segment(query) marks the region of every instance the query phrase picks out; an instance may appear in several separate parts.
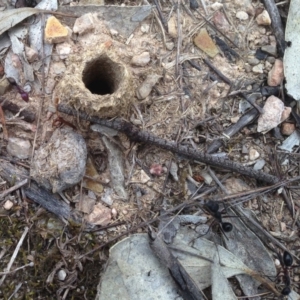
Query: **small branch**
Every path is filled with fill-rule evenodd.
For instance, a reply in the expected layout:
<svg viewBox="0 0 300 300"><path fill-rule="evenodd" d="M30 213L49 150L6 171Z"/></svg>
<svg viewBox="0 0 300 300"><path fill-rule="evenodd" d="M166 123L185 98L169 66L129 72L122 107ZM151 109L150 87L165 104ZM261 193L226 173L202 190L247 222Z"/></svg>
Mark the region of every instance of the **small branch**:
<svg viewBox="0 0 300 300"><path fill-rule="evenodd" d="M230 85L232 84L231 80L228 78L220 71L206 58L204 58L203 61L207 64L209 68L213 70L220 78L221 79L226 83Z"/></svg>
<svg viewBox="0 0 300 300"><path fill-rule="evenodd" d="M269 14L271 19L271 25L273 29L273 32L276 38L277 42L279 55L282 57L284 53L285 48L285 44L284 31L279 12L274 0L263 0L265 7Z"/></svg>
<svg viewBox="0 0 300 300"><path fill-rule="evenodd" d="M27 227L25 227L24 231L19 241L11 258L6 269L6 272L9 272L16 258L21 246L22 246L24 240L29 230L29 228ZM4 274L0 281L0 286L2 285L5 279L7 274Z"/></svg>
<svg viewBox="0 0 300 300"><path fill-rule="evenodd" d="M162 12L158 1L156 0L154 0L154 3L156 7L161 21L166 31L168 32L168 25L164 17Z"/></svg>
<svg viewBox="0 0 300 300"><path fill-rule="evenodd" d="M12 112L14 114L18 114L19 112L19 116L25 121L31 123L35 121L35 115L33 112L26 108L21 111L20 112L21 108L19 106L13 103L2 97L0 97L0 104L4 110L8 110Z"/></svg>
<svg viewBox="0 0 300 300"><path fill-rule="evenodd" d="M255 101L250 98L250 97L243 93L240 93L241 96L250 104L261 114L265 113L264 112L262 108L258 105L255 102Z"/></svg>
<svg viewBox="0 0 300 300"><path fill-rule="evenodd" d="M87 121L109 127L124 133L133 141L138 142L143 142L151 144L185 157L188 159L199 161L215 167L236 172L256 179L264 182L273 184L279 181L278 177L260 171L254 170L232 161L199 152L190 147L179 145L173 141L168 141L141 130L134 126L130 123L118 118L111 121L91 116L85 113L76 110L64 104L59 104L57 109L60 112L75 116Z"/></svg>
<svg viewBox="0 0 300 300"><path fill-rule="evenodd" d="M238 121L238 122L230 126L223 131L224 135L231 137L234 135L247 125L254 121L258 116L259 115L258 111L254 108L253 108L241 117ZM214 153L222 146L223 142L221 139L217 139L219 140L215 140L208 148L206 153L210 154Z"/></svg>
<svg viewBox="0 0 300 300"><path fill-rule="evenodd" d="M18 183L10 188L6 190L0 194L0 200L3 200L5 196L6 196L12 192L27 184L28 180L29 179L26 179Z"/></svg>

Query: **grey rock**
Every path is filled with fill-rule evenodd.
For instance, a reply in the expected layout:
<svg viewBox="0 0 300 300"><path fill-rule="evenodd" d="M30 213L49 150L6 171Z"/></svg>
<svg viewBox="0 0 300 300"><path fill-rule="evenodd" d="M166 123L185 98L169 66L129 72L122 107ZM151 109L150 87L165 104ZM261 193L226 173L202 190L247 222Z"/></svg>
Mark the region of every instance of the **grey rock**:
<svg viewBox="0 0 300 300"><path fill-rule="evenodd" d="M31 172L31 176L41 185L54 193L60 192L80 182L84 175L85 171L87 156L87 149L86 144L82 136L75 132L71 128L67 127L55 131L47 144L42 146L36 151L33 162Z"/></svg>
<svg viewBox="0 0 300 300"><path fill-rule="evenodd" d="M7 150L9 154L20 159L25 159L29 158L31 151L31 145L29 141L27 140L19 139L21 138L10 137L8 141Z"/></svg>
<svg viewBox="0 0 300 300"><path fill-rule="evenodd" d="M264 45L266 46L262 46L261 49L262 50L273 56L276 56L277 54L277 50L276 45Z"/></svg>

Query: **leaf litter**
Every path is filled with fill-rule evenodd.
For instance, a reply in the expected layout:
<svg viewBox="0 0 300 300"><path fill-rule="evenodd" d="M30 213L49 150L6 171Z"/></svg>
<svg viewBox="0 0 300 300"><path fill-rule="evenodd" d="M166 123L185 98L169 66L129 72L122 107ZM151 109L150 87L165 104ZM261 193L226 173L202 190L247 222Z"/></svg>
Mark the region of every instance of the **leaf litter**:
<svg viewBox="0 0 300 300"><path fill-rule="evenodd" d="M89 140L89 146L94 154L98 148L114 151L109 159L102 155L96 154L94 158L98 169L103 169L101 160L110 160L106 174L121 175L115 182L115 188L119 191L119 195L110 194L116 201L111 201L117 218L113 220L112 225L125 222L131 226L117 225L111 228L105 229L108 225L101 228L95 233L82 234L82 227L71 222L67 229L62 225L54 230L54 223L45 211L39 210L30 202L20 202L18 193L10 196L14 204L10 212L10 218L2 217L1 222L4 227L1 236L4 241L3 246L4 251L11 251L17 239L11 237L20 237L20 226L10 224L20 222L24 207L24 222L35 222L39 219L47 220L48 227L41 232L36 228L32 228L28 235L32 251L27 257L35 261L35 270L31 282L43 282L42 278L50 277L45 286L30 288L26 296L30 298L42 293L55 295L59 298L71 293L83 295L85 291L73 288L80 282L89 293L88 298L93 300L97 277L107 258L107 251L94 252L97 247L104 247L108 248L106 242L117 239L128 230L139 231L138 225L141 220L152 220L155 216L160 207L160 197L165 194L172 195L166 203L168 207L176 205L176 201L182 202L188 200L192 189L187 188L187 180L191 183L191 178L202 179L195 174L207 174L205 183L198 183L192 190L213 189L214 193L218 189L214 186L215 178L209 174L202 164L188 162L179 157L157 149L151 146L132 148L132 144L123 135L112 138L126 151L126 156L122 157L121 152L113 144L106 146L107 142L99 143L93 134L85 134L85 138ZM230 157L246 165L249 163L247 155L240 154L239 150L242 146L246 149L254 148L265 158L266 164L263 168L263 172L269 172L272 165L268 157L269 149L268 143L272 145L272 136L267 134L262 138L256 135L256 119L252 119L253 123L235 132L235 136L222 138L222 129L231 126L231 117L239 117L238 106L241 99L234 96L234 100L227 98L229 87L227 83L235 83L230 89L240 89L246 92L251 90L256 91L263 78L258 76L253 76L252 71L249 67L247 54L243 57L246 62L243 66L237 59L234 65L228 62L223 56L218 54L211 63L210 70L201 62L202 71L189 69L183 80L176 82L178 74L173 78L174 69L181 65L186 68L187 60L197 60L198 65L204 57L202 53L194 49L192 43L183 51L179 48L173 52L167 52L159 47L166 36L159 32L161 27L148 20L152 31L136 31L132 38L131 34L139 23L127 28L113 27L124 35L117 40L124 44L134 43L133 49L129 48L128 63L133 56L150 49L150 69L155 65L156 59L164 68L163 76L155 84L144 100L122 116L131 120L136 125L140 125L159 136L163 136L170 141L180 136L179 142L185 144L191 144L196 147L205 148L203 141L208 143L221 136L221 150ZM198 284L197 275L209 287L213 283L212 292L214 298L219 298L220 288L219 281L227 282L227 278L244 272L266 284L264 275L255 273L259 272L269 275L274 266L270 257L266 259L269 270L252 271L234 258L229 259L228 265L226 265L227 254L224 254L224 249L214 243L207 245L207 251L217 250L210 254L206 253L206 260L200 263L199 250L194 250L194 244L200 243L197 238L191 248L188 242L188 246L177 243L182 252L174 250L174 245L169 246L173 254L180 261L190 261L190 267L197 276L190 275L194 283ZM235 231L228 233L228 238L224 237L224 242L233 251L241 247L243 240L239 240L239 235L249 241L245 241L241 259L251 261L257 257L257 250L266 254L266 249L256 239L252 234L233 220ZM257 28L255 23L239 22L234 18L230 23L234 23L238 33L235 38L230 31L230 39L226 41L230 44L231 39L238 40L238 35L245 34L245 39L240 39L239 49L235 49L239 55L244 54L241 49L246 50L242 42L246 40L248 49L255 50L257 45L265 44L266 37L270 37L268 42L272 42L272 32L262 27ZM137 176L142 169L147 171L155 164L161 166L162 174L168 174L167 170L168 162L175 160L178 166L176 174L178 181L170 181L163 185L164 176L149 179L145 182L137 181L130 183L131 175ZM269 216L269 220L262 215L262 221L266 223L269 230L278 231L279 225L285 223L289 224L293 223L288 214L283 214L279 204L274 206L275 219L273 223L274 216ZM74 204L82 192L86 192L85 188L79 183L73 190L65 191L61 196L65 202L64 208L68 207L66 215L70 214L69 202ZM191 222L193 228L196 219L179 217L174 223L174 227L166 225L169 221L161 224L161 228L169 227L169 243L175 236L177 230L182 230L183 223ZM191 37L201 30L197 23L193 23L189 17L184 14L184 22L179 25L177 35L182 28L186 37ZM0 21L3 32L19 23L25 15L34 12L30 9L18 11L19 15L12 16L10 27ZM274 201L280 203L280 196L271 194L259 202L264 212L270 212ZM141 22L150 12L149 7L136 7L130 21ZM23 87L26 81L33 78L18 67L12 73L14 79ZM134 67L133 71L141 84L153 70L138 68ZM33 85L29 107L37 106L41 85ZM52 51L55 47L44 45L41 38L41 26L37 30L37 36L40 41L40 47L52 48L39 60L46 59L50 64ZM111 26L119 23L111 17L118 8L107 7L100 15L109 17ZM124 273L130 271L135 272L140 275L133 264L126 264L123 256L120 267ZM27 136L32 140L32 135L8 126L9 137L12 133L21 137ZM12 292L11 287L14 283L6 277L3 293L10 296ZM17 63L16 57L13 53L9 52L5 68L9 71L9 66ZM55 274L61 274L62 268L67 270L67 280L58 284ZM231 10L240 9L237 3L229 3L223 8L231 14ZM22 256L15 261L21 265L27 254L26 249L21 249ZM291 226L282 234L287 240L295 227ZM252 200L248 203L259 215L260 213L256 205L256 200ZM95 7L74 7L73 12L80 10L95 10ZM218 75L212 74L213 65L218 66L222 72ZM212 120L203 122L198 126L193 127L208 116L214 116ZM198 252L197 259L181 254ZM243 71L245 67L251 80L255 79L258 83L251 83ZM14 279L22 281L22 273L15 272ZM120 194L125 199L128 194L129 202L118 202ZM182 263L184 270L179 266L179 273L183 274L189 268ZM213 29L206 27L207 33L213 37L215 33ZM297 146L297 142L293 142L289 147L289 151L293 151ZM120 288L120 295L124 300L127 290ZM14 48L22 38L13 37ZM173 49L174 44L171 39L165 45ZM262 97L256 97L254 101L263 104ZM256 251L250 249L249 244L252 239ZM225 79L225 84L216 80L216 76ZM266 70L272 62L272 58L265 63ZM291 170L283 168L282 172L295 172L295 168ZM182 240L191 234L179 234ZM41 63L34 65L34 70L40 69ZM47 135L52 133L46 130L43 134L47 141ZM50 112L53 103L46 101ZM112 190L107 188L104 181L104 193ZM236 241L231 242L230 235L235 235ZM37 198L25 190L32 200ZM42 114L42 123L49 121ZM45 141L38 138L38 147ZM11 101L14 97L10 92L7 96ZM22 295L24 287L20 287L18 291ZM92 36L86 36L85 40L92 40ZM190 47L192 53L183 52ZM4 179L12 184L16 183L10 179ZM222 172L217 172L222 182ZM85 124L81 124L81 129L86 130ZM20 51L16 51L20 57L24 54ZM259 69L263 70L263 64L259 63ZM213 80L213 83L205 79L205 76ZM128 161L127 153L133 154ZM296 245L290 245L292 250L296 249ZM131 170L132 174L126 174L126 170ZM261 8L254 6L258 13ZM182 92L182 82L186 85ZM288 158L293 163L293 155ZM276 293L271 283L270 289ZM204 11L210 11L210 5ZM256 184L251 180L252 188ZM148 256L143 257L150 258L151 254L147 252ZM171 281L165 281L173 287ZM250 250L246 257L245 250ZM28 275L33 273L28 268ZM130 16L127 9L126 18ZM45 227L44 222L38 226ZM293 290L289 297L296 293ZM128 299L134 299L134 294ZM195 128L194 132L188 128ZM228 284L221 285L227 288ZM203 245L199 244L202 248L206 249ZM113 37L115 32L111 31ZM265 145L262 140L267 141ZM115 168L110 168L114 164ZM37 265L42 269L37 269ZM150 279L145 276L145 280ZM4 216L8 214L3 212Z"/></svg>

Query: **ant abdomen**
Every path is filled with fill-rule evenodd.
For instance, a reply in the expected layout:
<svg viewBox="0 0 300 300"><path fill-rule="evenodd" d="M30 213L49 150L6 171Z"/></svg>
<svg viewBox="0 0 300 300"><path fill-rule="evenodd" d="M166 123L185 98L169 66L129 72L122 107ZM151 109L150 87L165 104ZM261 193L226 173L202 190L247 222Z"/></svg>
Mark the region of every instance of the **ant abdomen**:
<svg viewBox="0 0 300 300"><path fill-rule="evenodd" d="M231 223L227 222L223 222L222 225L222 229L226 232L231 232L233 228L233 225Z"/></svg>
<svg viewBox="0 0 300 300"><path fill-rule="evenodd" d="M289 267L292 266L293 262L293 260L292 256L289 252L285 251L284 250L283 257L283 264L284 262L285 266Z"/></svg>
<svg viewBox="0 0 300 300"><path fill-rule="evenodd" d="M281 294L285 296L289 295L291 292L291 290L289 286L287 286L282 289Z"/></svg>

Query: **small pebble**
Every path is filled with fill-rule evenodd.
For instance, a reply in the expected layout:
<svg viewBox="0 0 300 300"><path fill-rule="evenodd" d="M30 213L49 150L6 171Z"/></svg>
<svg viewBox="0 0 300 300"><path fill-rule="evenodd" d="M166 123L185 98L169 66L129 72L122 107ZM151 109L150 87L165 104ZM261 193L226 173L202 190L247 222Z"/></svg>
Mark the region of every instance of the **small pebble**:
<svg viewBox="0 0 300 300"><path fill-rule="evenodd" d="M110 32L112 36L118 36L118 34L119 34L117 30L113 29L110 29Z"/></svg>
<svg viewBox="0 0 300 300"><path fill-rule="evenodd" d="M257 122L258 126L257 128L257 132L264 132L264 133L274 128L280 123L284 120L281 120L283 111L284 111L284 104L281 99L278 98L274 96L269 96L271 97L268 97L263 107L264 113L260 115Z"/></svg>
<svg viewBox="0 0 300 300"><path fill-rule="evenodd" d="M208 55L213 58L214 57L219 53L219 50L214 41L213 41L205 28L202 28L199 32L195 37L194 40L194 44Z"/></svg>
<svg viewBox="0 0 300 300"><path fill-rule="evenodd" d="M37 51L36 51L33 49L27 46L25 46L25 52L28 62L32 63L34 61L37 59L38 59L38 55Z"/></svg>
<svg viewBox="0 0 300 300"><path fill-rule="evenodd" d="M240 118L241 117L237 115L237 116L231 118L231 123L235 124L236 123L237 123Z"/></svg>
<svg viewBox="0 0 300 300"><path fill-rule="evenodd" d="M272 69L273 64L269 63L271 62L266 61L265 64L265 69L269 71Z"/></svg>
<svg viewBox="0 0 300 300"><path fill-rule="evenodd" d="M66 279L67 275L66 271L63 269L62 269L58 271L57 276L58 274L58 278L60 281L64 281Z"/></svg>
<svg viewBox="0 0 300 300"><path fill-rule="evenodd" d="M216 27L224 32L228 32L230 29L230 25L225 15L220 11L216 11L213 15L212 20Z"/></svg>
<svg viewBox="0 0 300 300"><path fill-rule="evenodd" d="M271 25L271 20L269 14L265 9L263 12L256 17L256 21L258 25L263 25L267 26Z"/></svg>
<svg viewBox="0 0 300 300"><path fill-rule="evenodd" d="M248 154L249 153L248 149L244 144L242 147L242 153L244 154Z"/></svg>
<svg viewBox="0 0 300 300"><path fill-rule="evenodd" d="M268 56L266 60L273 65L275 62L275 57L273 57L269 56L269 58Z"/></svg>
<svg viewBox="0 0 300 300"><path fill-rule="evenodd" d="M95 24L94 23L93 15L91 13L87 13L76 19L73 28L73 32L78 34L81 35L90 32L94 29Z"/></svg>
<svg viewBox="0 0 300 300"><path fill-rule="evenodd" d="M249 16L246 12L242 11L238 11L236 14L236 18L240 19L241 20L248 20L249 18Z"/></svg>
<svg viewBox="0 0 300 300"><path fill-rule="evenodd" d="M158 176L161 176L163 173L163 167L159 164L154 163L154 164L151 165L150 170L149 169L150 174Z"/></svg>
<svg viewBox="0 0 300 300"><path fill-rule="evenodd" d="M143 24L141 27L141 31L144 33L148 33L150 29L150 26L147 24Z"/></svg>
<svg viewBox="0 0 300 300"><path fill-rule="evenodd" d="M144 99L150 94L152 89L161 77L160 75L154 74L148 74L146 78L142 84L138 87L136 91L136 95L139 100L143 100Z"/></svg>
<svg viewBox="0 0 300 300"><path fill-rule="evenodd" d="M281 132L283 135L287 135L288 136L292 134L295 131L296 127L295 129L295 124L291 123L288 123L284 122L283 124L282 122L281 128Z"/></svg>
<svg viewBox="0 0 300 300"><path fill-rule="evenodd" d="M60 59L64 59L68 58L69 54L70 56L71 50L71 45L67 43L61 43L56 46L56 51L58 54Z"/></svg>
<svg viewBox="0 0 300 300"><path fill-rule="evenodd" d="M264 159L259 159L255 164L253 168L255 170L260 170L264 167L265 163L266 163Z"/></svg>
<svg viewBox="0 0 300 300"><path fill-rule="evenodd" d="M255 57L251 57L248 59L248 63L253 66L258 65L260 61L256 58Z"/></svg>
<svg viewBox="0 0 300 300"><path fill-rule="evenodd" d="M249 159L252 161L256 159L260 156L259 152L255 149L254 148L250 148L249 151Z"/></svg>
<svg viewBox="0 0 300 300"><path fill-rule="evenodd" d="M131 61L131 65L138 66L146 66L150 61L150 53L148 52L144 52L139 55L134 56Z"/></svg>
<svg viewBox="0 0 300 300"><path fill-rule="evenodd" d="M170 174L172 175L174 180L177 181L179 180L177 172L178 172L178 165L174 162L172 161L170 170Z"/></svg>
<svg viewBox="0 0 300 300"><path fill-rule="evenodd" d="M218 2L216 2L212 4L211 7L214 11L221 9L223 6L223 4Z"/></svg>
<svg viewBox="0 0 300 300"><path fill-rule="evenodd" d="M255 66L252 68L253 73L258 74L263 74L264 66L261 64L259 64Z"/></svg>
<svg viewBox="0 0 300 300"><path fill-rule="evenodd" d="M9 154L16 157L20 159L28 159L31 153L31 145L29 141L27 140L19 139L21 138L10 137L8 141L7 150Z"/></svg>
<svg viewBox="0 0 300 300"><path fill-rule="evenodd" d="M112 208L111 213L113 218L115 219L116 218L118 214L116 209L114 208Z"/></svg>
<svg viewBox="0 0 300 300"><path fill-rule="evenodd" d="M264 46L263 47L262 45L261 50L273 56L276 56L277 54L277 50L276 45L266 45Z"/></svg>
<svg viewBox="0 0 300 300"><path fill-rule="evenodd" d="M7 200L3 206L5 210L10 210L12 207L13 206L13 202L9 200Z"/></svg>
<svg viewBox="0 0 300 300"><path fill-rule="evenodd" d="M283 62L281 60L277 59L276 59L274 64L272 68L268 74L268 78L267 82L269 86L276 86L280 85L284 78Z"/></svg>
<svg viewBox="0 0 300 300"><path fill-rule="evenodd" d="M174 46L175 46L173 42L167 42L166 45L167 50L171 51L172 49L173 51Z"/></svg>

